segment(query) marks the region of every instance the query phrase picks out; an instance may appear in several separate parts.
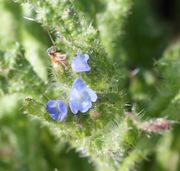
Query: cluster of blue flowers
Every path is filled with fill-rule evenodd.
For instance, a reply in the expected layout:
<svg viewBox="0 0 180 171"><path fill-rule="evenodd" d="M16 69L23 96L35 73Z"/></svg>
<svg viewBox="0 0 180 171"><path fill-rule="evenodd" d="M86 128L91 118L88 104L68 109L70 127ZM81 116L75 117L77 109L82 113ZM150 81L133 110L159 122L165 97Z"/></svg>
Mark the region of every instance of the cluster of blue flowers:
<svg viewBox="0 0 180 171"><path fill-rule="evenodd" d="M97 100L97 96L95 92L87 86L86 82L81 78L78 78L74 80L70 93L69 100L69 104L71 111L73 114L77 114L79 111L83 113L88 111L92 106L92 102L94 102ZM67 115L68 111L66 103L60 100L49 100L46 105L46 109L47 111L54 120L60 120L60 121L64 120ZM88 63L89 57L87 54L83 54L79 52L77 52L77 56L72 59L71 63L71 67L74 72L86 72L91 70L91 68Z"/></svg>

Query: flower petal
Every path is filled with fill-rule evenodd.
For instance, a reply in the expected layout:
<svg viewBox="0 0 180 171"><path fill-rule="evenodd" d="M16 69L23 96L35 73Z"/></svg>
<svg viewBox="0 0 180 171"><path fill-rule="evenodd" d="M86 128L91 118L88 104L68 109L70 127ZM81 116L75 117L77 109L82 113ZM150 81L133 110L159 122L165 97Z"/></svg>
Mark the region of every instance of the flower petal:
<svg viewBox="0 0 180 171"><path fill-rule="evenodd" d="M50 112L50 117L51 115L52 119L57 120L59 119L62 120L66 117L67 113L67 107L65 103L63 101L59 100L49 100L46 104L46 109L49 114Z"/></svg>
<svg viewBox="0 0 180 171"><path fill-rule="evenodd" d="M81 90L87 87L87 86L83 79L79 78L78 78L73 82L72 89L76 88L74 89Z"/></svg>
<svg viewBox="0 0 180 171"><path fill-rule="evenodd" d="M78 106L78 104L76 100L74 99L70 99L69 106L70 104L70 108L73 114L77 114L79 109Z"/></svg>
<svg viewBox="0 0 180 171"><path fill-rule="evenodd" d="M83 72L90 71L91 69L91 68L87 62L89 58L90 57L86 54L82 54L79 52L77 52L77 56L72 59L71 66L73 70L73 71L78 72Z"/></svg>
<svg viewBox="0 0 180 171"><path fill-rule="evenodd" d="M81 99L79 101L79 110L83 113L88 111L92 106L91 99L87 91L83 91L82 93L81 91Z"/></svg>
<svg viewBox="0 0 180 171"><path fill-rule="evenodd" d="M80 112L84 113L88 111L92 106L92 102L88 101L83 101L80 106L79 108Z"/></svg>
<svg viewBox="0 0 180 171"><path fill-rule="evenodd" d="M88 92L88 93L90 97L92 102L95 102L97 100L97 96L96 93L91 89L89 88L88 87L86 91Z"/></svg>
<svg viewBox="0 0 180 171"><path fill-rule="evenodd" d="M64 120L67 115L67 108L66 104L62 101L61 100L57 100L58 105L60 114L59 117L60 121Z"/></svg>
<svg viewBox="0 0 180 171"><path fill-rule="evenodd" d="M82 55L80 51L77 51L77 57L80 57Z"/></svg>
<svg viewBox="0 0 180 171"><path fill-rule="evenodd" d="M84 55L86 63L89 59L89 55L85 54Z"/></svg>
<svg viewBox="0 0 180 171"><path fill-rule="evenodd" d="M46 109L49 114L50 112L50 114L52 118L52 119L57 120L59 116L60 112L59 112L56 100L49 100L46 105Z"/></svg>
<svg viewBox="0 0 180 171"><path fill-rule="evenodd" d="M61 121L65 119L67 115L67 113L65 113L61 115L59 119L61 120L59 121Z"/></svg>

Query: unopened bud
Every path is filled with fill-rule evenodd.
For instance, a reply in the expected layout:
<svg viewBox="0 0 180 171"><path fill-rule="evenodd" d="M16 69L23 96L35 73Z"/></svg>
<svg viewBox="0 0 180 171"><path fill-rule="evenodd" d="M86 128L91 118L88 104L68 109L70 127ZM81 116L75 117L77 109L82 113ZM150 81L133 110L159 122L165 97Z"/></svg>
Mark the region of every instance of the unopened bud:
<svg viewBox="0 0 180 171"><path fill-rule="evenodd" d="M159 132L169 130L172 123L174 123L174 121L171 121L165 118L159 118L157 119L144 122L142 122L139 126L140 129L151 132Z"/></svg>

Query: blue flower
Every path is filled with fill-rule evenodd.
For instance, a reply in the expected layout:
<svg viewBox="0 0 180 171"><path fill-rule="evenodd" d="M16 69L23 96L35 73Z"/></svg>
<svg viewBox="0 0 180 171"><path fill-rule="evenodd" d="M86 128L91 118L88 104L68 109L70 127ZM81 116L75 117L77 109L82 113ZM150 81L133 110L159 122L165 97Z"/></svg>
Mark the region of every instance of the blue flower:
<svg viewBox="0 0 180 171"><path fill-rule="evenodd" d="M60 121L64 120L65 116L66 118L67 112L67 107L65 103L63 101L59 100L49 100L46 104L46 109L49 114L50 112L50 114L52 118L52 119L57 120L59 119Z"/></svg>
<svg viewBox="0 0 180 171"><path fill-rule="evenodd" d="M73 70L73 71L78 72L83 72L90 71L91 69L91 68L87 62L89 58L90 57L86 54L83 54L79 52L77 52L77 56L72 59L71 66Z"/></svg>
<svg viewBox="0 0 180 171"><path fill-rule="evenodd" d="M73 83L72 88L70 94L70 99L69 103L72 113L77 114L78 112L79 111L83 113L88 111L92 106L92 102L95 102L97 100L97 96L95 92L87 86L85 82L81 78L77 78Z"/></svg>

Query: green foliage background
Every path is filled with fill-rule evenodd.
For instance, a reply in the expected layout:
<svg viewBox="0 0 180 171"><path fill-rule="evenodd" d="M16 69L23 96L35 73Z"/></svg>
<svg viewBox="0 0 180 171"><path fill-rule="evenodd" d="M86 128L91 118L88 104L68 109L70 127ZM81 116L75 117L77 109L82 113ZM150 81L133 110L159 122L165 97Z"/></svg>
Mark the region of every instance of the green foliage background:
<svg viewBox="0 0 180 171"><path fill-rule="evenodd" d="M140 129L132 119L127 117L125 113L130 112L142 122L162 117L178 122L180 117L180 42L174 24L170 22L165 22L157 17L151 8L150 1L142 0L77 0L23 0L0 0L0 94L0 171L51 171L68 171L101 170L105 171L116 170L124 171L129 170L174 171L180 170L180 140L179 123L173 124L171 129L167 131L152 133ZM73 80L81 76L98 95L98 100L90 111L84 114L80 113L75 117L69 110L67 119L62 122L53 121L45 110L45 105L48 99L62 99L68 103L68 93L71 87ZM54 69L46 51L52 44L48 35L48 30L57 45L58 50L67 54L69 61L79 50L90 55L91 73L74 74L71 69L67 71ZM180 9L179 3L176 9Z"/></svg>

